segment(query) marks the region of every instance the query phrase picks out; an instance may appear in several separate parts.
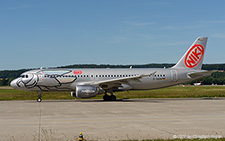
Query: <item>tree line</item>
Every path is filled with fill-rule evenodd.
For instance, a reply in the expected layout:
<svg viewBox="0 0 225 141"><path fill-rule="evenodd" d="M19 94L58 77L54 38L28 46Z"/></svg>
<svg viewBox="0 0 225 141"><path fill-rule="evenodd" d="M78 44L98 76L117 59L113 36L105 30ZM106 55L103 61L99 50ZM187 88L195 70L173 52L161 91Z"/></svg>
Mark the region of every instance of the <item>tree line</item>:
<svg viewBox="0 0 225 141"><path fill-rule="evenodd" d="M56 67L51 67L54 68L129 68L132 66L132 68L168 68L173 66L176 64L171 64L163 63L165 64L160 64L154 63L156 64L151 64L135 65L118 65L100 64L101 65L93 64L77 64L64 66ZM22 69L18 70L4 70L0 71L0 86L8 86L12 80L20 76L20 74L21 74L26 71L30 70L32 69ZM215 72L217 73L213 73L212 76L191 82L190 84L192 84L196 82L202 81L202 84L205 85L209 85L213 84L224 85L225 83L225 72ZM202 69L207 70L225 70L225 64L203 64Z"/></svg>

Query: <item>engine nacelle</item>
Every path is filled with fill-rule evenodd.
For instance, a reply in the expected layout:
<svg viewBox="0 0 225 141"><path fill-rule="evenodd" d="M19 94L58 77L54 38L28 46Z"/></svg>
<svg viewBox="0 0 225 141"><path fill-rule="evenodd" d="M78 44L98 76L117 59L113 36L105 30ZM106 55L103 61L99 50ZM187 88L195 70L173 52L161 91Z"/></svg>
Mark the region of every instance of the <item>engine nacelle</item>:
<svg viewBox="0 0 225 141"><path fill-rule="evenodd" d="M76 90L75 92L71 92L71 96L73 97L80 98L86 98L95 97L99 92L99 88L97 86L83 85L78 85L77 87L76 85Z"/></svg>

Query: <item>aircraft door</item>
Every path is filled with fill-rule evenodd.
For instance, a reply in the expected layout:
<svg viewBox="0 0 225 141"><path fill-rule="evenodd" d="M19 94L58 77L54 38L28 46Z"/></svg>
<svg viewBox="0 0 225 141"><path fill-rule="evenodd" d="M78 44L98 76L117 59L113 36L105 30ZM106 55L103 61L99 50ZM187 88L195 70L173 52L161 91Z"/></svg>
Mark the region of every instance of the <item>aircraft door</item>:
<svg viewBox="0 0 225 141"><path fill-rule="evenodd" d="M42 82L42 75L40 74L38 74L38 81L41 82Z"/></svg>
<svg viewBox="0 0 225 141"><path fill-rule="evenodd" d="M171 80L172 82L176 82L178 78L177 71L175 70L171 70Z"/></svg>

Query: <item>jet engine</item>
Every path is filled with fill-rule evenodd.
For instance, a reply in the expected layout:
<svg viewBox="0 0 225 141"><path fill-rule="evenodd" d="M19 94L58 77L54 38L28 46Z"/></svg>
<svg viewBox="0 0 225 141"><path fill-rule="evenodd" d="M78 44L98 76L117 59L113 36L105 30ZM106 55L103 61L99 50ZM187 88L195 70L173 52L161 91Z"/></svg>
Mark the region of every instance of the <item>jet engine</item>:
<svg viewBox="0 0 225 141"><path fill-rule="evenodd" d="M76 90L72 92L71 91L71 95L72 97L81 98L87 98L94 97L101 92L98 86L82 85L78 85L77 87L76 85Z"/></svg>

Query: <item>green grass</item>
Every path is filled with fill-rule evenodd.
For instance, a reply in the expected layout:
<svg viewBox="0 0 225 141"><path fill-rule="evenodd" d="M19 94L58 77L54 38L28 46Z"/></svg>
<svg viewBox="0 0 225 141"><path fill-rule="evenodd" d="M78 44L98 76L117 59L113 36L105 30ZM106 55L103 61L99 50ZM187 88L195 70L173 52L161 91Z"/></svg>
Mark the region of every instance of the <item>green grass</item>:
<svg viewBox="0 0 225 141"><path fill-rule="evenodd" d="M116 92L115 94L119 99L126 98L191 98L212 97L225 97L225 86L196 86L198 87L192 86L188 86L184 87L180 86L174 86L176 87L172 87L154 90L138 91L131 91L127 92L127 91L120 92ZM2 88L1 90L0 88L0 100L34 100L38 97L36 92L22 91L13 89L6 89ZM42 99L48 100L52 99L56 100L57 99L74 99L74 98L70 96L70 92L43 92L42 97ZM91 99L102 99L103 95L99 95Z"/></svg>
<svg viewBox="0 0 225 141"><path fill-rule="evenodd" d="M140 91L130 91L129 93L125 92L122 92L118 93L118 97L129 98L191 98L210 97L225 97L225 87L223 86L199 86L201 87L189 86L184 87L178 86L174 86L176 87L172 87L154 90Z"/></svg>

